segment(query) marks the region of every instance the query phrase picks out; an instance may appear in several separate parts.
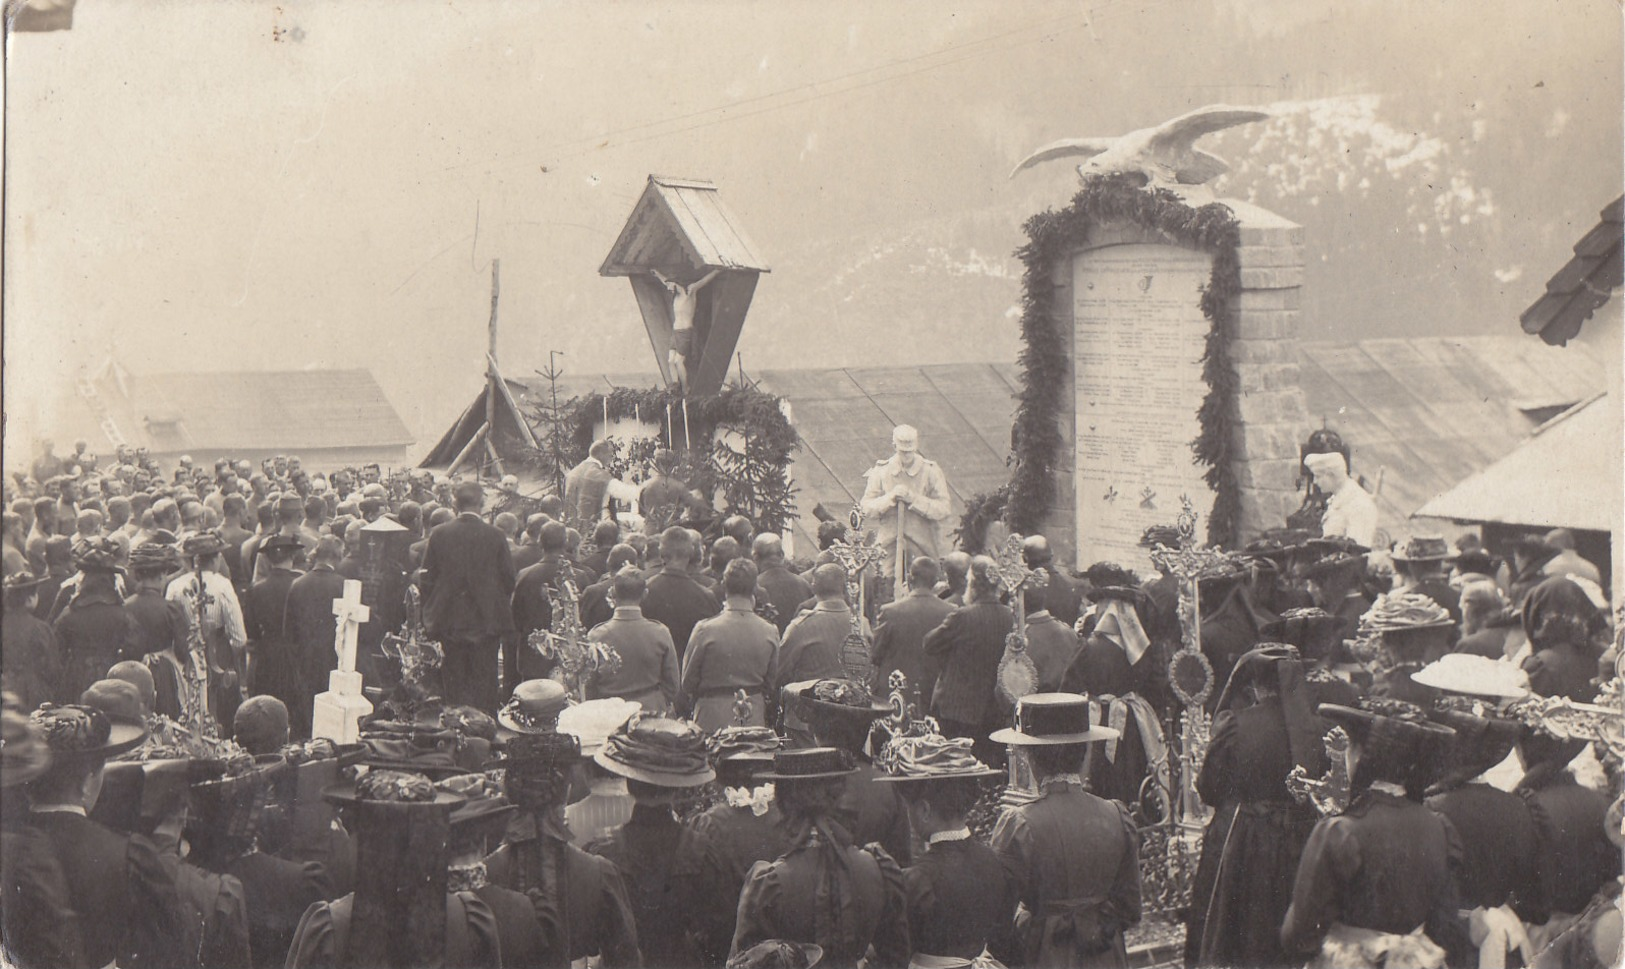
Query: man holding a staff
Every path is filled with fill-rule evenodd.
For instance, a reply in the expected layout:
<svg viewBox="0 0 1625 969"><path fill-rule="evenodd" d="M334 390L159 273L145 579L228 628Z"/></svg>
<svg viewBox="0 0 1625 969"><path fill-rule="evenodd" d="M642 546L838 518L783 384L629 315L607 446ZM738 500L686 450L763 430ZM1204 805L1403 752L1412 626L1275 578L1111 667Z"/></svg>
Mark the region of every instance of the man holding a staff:
<svg viewBox="0 0 1625 969"><path fill-rule="evenodd" d="M881 547L894 550L888 569L896 585L898 598L907 594L906 563L920 556L939 558L942 550L941 522L949 515L951 502L945 478L937 463L919 455L919 432L910 425L897 425L892 435L895 454L878 462L866 473L867 484L861 504L863 513L878 524L876 541Z"/></svg>

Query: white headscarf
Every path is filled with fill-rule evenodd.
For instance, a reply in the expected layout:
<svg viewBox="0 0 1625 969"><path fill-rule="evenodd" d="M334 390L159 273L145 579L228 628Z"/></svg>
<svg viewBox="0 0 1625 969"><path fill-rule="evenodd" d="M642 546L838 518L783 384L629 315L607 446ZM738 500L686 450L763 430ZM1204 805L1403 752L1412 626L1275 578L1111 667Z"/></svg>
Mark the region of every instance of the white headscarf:
<svg viewBox="0 0 1625 969"><path fill-rule="evenodd" d="M1095 629L1096 633L1121 648L1131 665L1137 662L1149 647L1149 640L1132 605L1122 600L1111 598L1099 603L1099 617Z"/></svg>

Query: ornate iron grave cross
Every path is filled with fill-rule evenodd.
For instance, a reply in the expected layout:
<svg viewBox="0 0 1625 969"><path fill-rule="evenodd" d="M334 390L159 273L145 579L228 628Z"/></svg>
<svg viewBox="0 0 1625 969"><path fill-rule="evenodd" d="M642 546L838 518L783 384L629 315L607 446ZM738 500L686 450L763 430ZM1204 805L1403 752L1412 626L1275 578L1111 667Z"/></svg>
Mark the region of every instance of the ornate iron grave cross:
<svg viewBox="0 0 1625 969"><path fill-rule="evenodd" d="M849 516L849 523L844 540L835 541L828 550L845 571L848 597L854 604L850 631L841 649L841 666L848 677L868 685L872 683L873 669L863 631L863 618L866 612L866 575L871 566L886 560L889 551L868 541L862 532L863 514L856 504Z"/></svg>
<svg viewBox="0 0 1625 969"><path fill-rule="evenodd" d="M621 660L617 651L607 644L588 640L579 617L578 606L579 596L572 580L565 578L545 587L552 613L550 628L533 630L526 643L541 656L557 663L551 677L561 682L577 701L585 701L587 687L596 676L613 675L620 667Z"/></svg>
<svg viewBox="0 0 1625 969"><path fill-rule="evenodd" d="M1041 569L1032 569L1027 566L1023 552L1023 535L1011 534L993 556L1000 584L1010 595L1015 624L1006 641L1004 654L997 669L996 687L1001 697L1012 706L1022 697L1038 691L1038 673L1035 665L1026 651L1027 643L1025 597L1028 591L1039 592L1048 586L1048 573Z"/></svg>

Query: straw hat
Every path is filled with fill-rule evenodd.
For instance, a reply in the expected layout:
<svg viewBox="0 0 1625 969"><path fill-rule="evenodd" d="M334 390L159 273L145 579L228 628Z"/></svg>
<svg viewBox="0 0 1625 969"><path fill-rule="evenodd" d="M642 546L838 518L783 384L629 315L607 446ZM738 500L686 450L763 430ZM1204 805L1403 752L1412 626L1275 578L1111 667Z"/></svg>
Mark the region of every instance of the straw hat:
<svg viewBox="0 0 1625 969"><path fill-rule="evenodd" d="M1432 534L1428 535L1413 535L1401 546L1393 550L1390 557L1396 562L1446 562L1455 558L1446 539L1441 535Z"/></svg>
<svg viewBox="0 0 1625 969"><path fill-rule="evenodd" d="M790 781L803 781L841 778L855 773L856 769L852 753L839 748L827 747L813 747L778 751L774 756L772 771L756 775L757 780Z"/></svg>
<svg viewBox="0 0 1625 969"><path fill-rule="evenodd" d="M59 762L74 759L92 757L109 758L139 745L146 738L146 729L138 723L115 722L100 710L88 706L45 704L31 715L30 719L35 728L43 734L53 759Z"/></svg>
<svg viewBox="0 0 1625 969"><path fill-rule="evenodd" d="M1041 693L1020 698L1016 706L1014 727L999 730L990 735L990 739L999 743L1021 746L1039 746L1076 744L1117 739L1120 735L1118 730L1092 724L1088 697L1070 693Z"/></svg>
<svg viewBox="0 0 1625 969"><path fill-rule="evenodd" d="M556 732L558 719L569 704L568 693L563 685L551 679L536 679L522 682L516 686L510 699L498 713L497 720L502 727L511 732L521 734L540 734Z"/></svg>

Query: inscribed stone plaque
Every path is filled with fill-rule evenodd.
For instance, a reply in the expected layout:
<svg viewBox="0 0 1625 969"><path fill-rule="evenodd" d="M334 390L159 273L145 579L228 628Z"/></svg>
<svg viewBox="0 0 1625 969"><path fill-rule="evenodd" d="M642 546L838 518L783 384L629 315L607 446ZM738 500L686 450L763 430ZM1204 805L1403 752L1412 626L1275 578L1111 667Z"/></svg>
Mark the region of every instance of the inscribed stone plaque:
<svg viewBox="0 0 1625 969"><path fill-rule="evenodd" d="M1075 350L1077 548L1079 569L1105 559L1143 571L1151 568L1149 556L1137 543L1146 526L1173 523L1181 508L1181 496L1189 496L1204 523L1214 500L1191 446L1199 431L1197 412L1207 391L1200 363L1210 325L1200 309L1201 294L1211 275L1211 255L1174 246L1136 243L1086 251L1073 258Z"/></svg>

